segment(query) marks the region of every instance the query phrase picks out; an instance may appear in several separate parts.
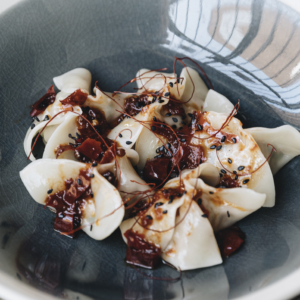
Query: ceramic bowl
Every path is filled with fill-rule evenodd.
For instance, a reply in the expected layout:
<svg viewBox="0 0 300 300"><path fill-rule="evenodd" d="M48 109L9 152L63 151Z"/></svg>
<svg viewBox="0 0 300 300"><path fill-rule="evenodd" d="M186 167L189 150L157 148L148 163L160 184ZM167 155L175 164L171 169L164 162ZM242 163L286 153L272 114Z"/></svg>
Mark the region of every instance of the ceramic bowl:
<svg viewBox="0 0 300 300"><path fill-rule="evenodd" d="M29 114L31 104L41 97L52 83L52 78L76 67L88 68L103 90L112 91L135 76L136 71L141 68L155 69L165 67L171 70L174 56L181 57L188 56L199 62L209 77L215 89L226 96L234 103L241 99L240 117L245 127L258 126L271 128L285 124L300 128L300 63L300 33L299 14L277 1L265 0L156 0L148 1L88 0L30 0L22 1L0 15L0 152L0 297L7 299L51 299L67 297L67 299L223 299L286 299L300 293L300 214L299 195L300 157L294 159L275 176L276 192L276 204L274 208L263 208L240 222L240 226L247 236L245 244L241 250L218 266L183 273L179 281L163 281L151 280L146 276L177 277L178 273L165 265L154 271L144 271L144 276L125 264L126 247L118 229L113 235L101 242L93 240L83 233L75 239L69 239L53 231L53 214L33 201L20 180L19 173L28 163L23 148L23 140L31 121Z"/></svg>

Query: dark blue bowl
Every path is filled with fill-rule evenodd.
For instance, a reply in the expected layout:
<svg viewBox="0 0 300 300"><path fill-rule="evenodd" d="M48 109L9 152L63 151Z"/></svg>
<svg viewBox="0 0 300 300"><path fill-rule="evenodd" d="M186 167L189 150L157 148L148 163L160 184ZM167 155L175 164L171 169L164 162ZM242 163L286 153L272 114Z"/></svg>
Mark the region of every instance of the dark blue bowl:
<svg viewBox="0 0 300 300"><path fill-rule="evenodd" d="M185 272L180 280L174 281L152 280L126 265L124 260L126 247L118 230L106 240L99 242L82 233L74 240L64 237L53 231L52 221L53 215L33 201L19 178L19 171L28 164L23 148L23 139L31 121L29 115L30 105L43 95L52 82L53 77L77 67L84 67L90 70L102 89L112 91L135 76L136 71L141 68L153 69L167 67L171 70L174 57L188 56L199 62L209 77L215 89L226 96L234 103L241 99L240 117L245 127L259 126L273 128L287 123L300 128L300 62L300 15L279 2L268 0L241 1L237 0L192 0L180 1L172 0L132 1L29 0L23 1L0 16L0 125L1 130L0 149L0 296L10 299L54 299L49 294L59 297L66 295L71 299L180 299L222 299L242 297L246 299L286 299L300 292L300 218L299 191L300 157L296 158L281 170L275 177L277 197L275 207L270 209L264 208L243 220L240 224L247 236L244 247L220 266ZM178 276L177 272L165 266L155 271L143 271L145 275L169 278Z"/></svg>

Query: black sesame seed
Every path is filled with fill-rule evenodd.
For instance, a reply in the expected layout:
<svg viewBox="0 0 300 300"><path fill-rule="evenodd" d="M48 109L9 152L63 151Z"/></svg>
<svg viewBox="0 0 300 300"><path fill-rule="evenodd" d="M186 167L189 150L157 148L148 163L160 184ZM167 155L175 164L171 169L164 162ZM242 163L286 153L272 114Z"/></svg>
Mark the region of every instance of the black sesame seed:
<svg viewBox="0 0 300 300"><path fill-rule="evenodd" d="M165 101L163 100L159 100L158 103L163 103Z"/></svg>
<svg viewBox="0 0 300 300"><path fill-rule="evenodd" d="M95 197L94 196L93 192L90 193L91 198Z"/></svg>
<svg viewBox="0 0 300 300"><path fill-rule="evenodd" d="M211 149L215 149L216 147L216 145L213 145L209 148Z"/></svg>
<svg viewBox="0 0 300 300"><path fill-rule="evenodd" d="M225 171L227 170L222 169L220 171L224 174L228 173Z"/></svg>
<svg viewBox="0 0 300 300"><path fill-rule="evenodd" d="M191 113L188 113L188 115L191 119L192 118L195 116Z"/></svg>
<svg viewBox="0 0 300 300"><path fill-rule="evenodd" d="M177 129L177 127L174 123L171 127L174 129Z"/></svg>
<svg viewBox="0 0 300 300"><path fill-rule="evenodd" d="M163 205L165 203L160 202L156 202L158 203L155 203L155 209L158 207Z"/></svg>
<svg viewBox="0 0 300 300"><path fill-rule="evenodd" d="M171 145L172 144L168 143L166 144L167 148L169 148L170 150Z"/></svg>
<svg viewBox="0 0 300 300"><path fill-rule="evenodd" d="M90 226L90 231L92 231L93 227L93 225Z"/></svg>
<svg viewBox="0 0 300 300"><path fill-rule="evenodd" d="M154 103L157 99L157 97L155 96L153 96L152 103Z"/></svg>
<svg viewBox="0 0 300 300"><path fill-rule="evenodd" d="M238 179L238 175L236 175L235 178L236 181Z"/></svg>
<svg viewBox="0 0 300 300"><path fill-rule="evenodd" d="M128 145L132 144L132 142L130 141L126 141L127 146Z"/></svg>
<svg viewBox="0 0 300 300"><path fill-rule="evenodd" d="M51 194L53 191L53 189L50 189L46 192L49 194Z"/></svg>
<svg viewBox="0 0 300 300"><path fill-rule="evenodd" d="M164 116L168 117L172 115L171 113L168 113Z"/></svg>
<svg viewBox="0 0 300 300"><path fill-rule="evenodd" d="M159 153L160 152L160 148L157 148L156 151L156 153Z"/></svg>
<svg viewBox="0 0 300 300"><path fill-rule="evenodd" d="M187 194L187 191L185 191L184 190L183 195Z"/></svg>
<svg viewBox="0 0 300 300"><path fill-rule="evenodd" d="M223 177L223 174L221 173L219 174L220 178Z"/></svg>
<svg viewBox="0 0 300 300"><path fill-rule="evenodd" d="M243 166L239 166L238 169L238 171L242 171L245 167Z"/></svg>
<svg viewBox="0 0 300 300"><path fill-rule="evenodd" d="M232 162L232 161L229 157L228 159L228 163L231 164Z"/></svg>
<svg viewBox="0 0 300 300"><path fill-rule="evenodd" d="M182 125L186 125L186 122L182 121L181 122Z"/></svg>
<svg viewBox="0 0 300 300"><path fill-rule="evenodd" d="M170 92L167 92L163 95L166 97L170 95Z"/></svg>
<svg viewBox="0 0 300 300"><path fill-rule="evenodd" d="M90 178L94 178L95 175L94 174L90 174L89 176Z"/></svg>
<svg viewBox="0 0 300 300"><path fill-rule="evenodd" d="M227 216L230 217L230 214L228 210L227 212Z"/></svg>
<svg viewBox="0 0 300 300"><path fill-rule="evenodd" d="M207 214L203 214L202 217L204 218L208 218Z"/></svg>
<svg viewBox="0 0 300 300"><path fill-rule="evenodd" d="M170 201L173 201L174 197L173 195L170 195L169 198Z"/></svg>
<svg viewBox="0 0 300 300"><path fill-rule="evenodd" d="M139 108L140 107L140 103L138 102L135 104L136 108Z"/></svg>
<svg viewBox="0 0 300 300"><path fill-rule="evenodd" d="M197 201L198 205L201 205L202 203L202 199L200 197Z"/></svg>
<svg viewBox="0 0 300 300"><path fill-rule="evenodd" d="M157 155L153 158L161 158L163 156L161 155Z"/></svg>
<svg viewBox="0 0 300 300"><path fill-rule="evenodd" d="M166 214L167 214L167 212L169 211L165 210L161 213Z"/></svg>
<svg viewBox="0 0 300 300"><path fill-rule="evenodd" d="M174 117L172 119L175 123L178 122L178 119Z"/></svg>
<svg viewBox="0 0 300 300"><path fill-rule="evenodd" d="M155 126L151 126L151 131L153 131L154 132L156 128Z"/></svg>
<svg viewBox="0 0 300 300"><path fill-rule="evenodd" d="M61 219L64 218L64 214L61 212L59 212L57 216L59 216L57 217Z"/></svg>
<svg viewBox="0 0 300 300"><path fill-rule="evenodd" d="M75 146L73 143L69 143L69 145L74 146Z"/></svg>
<svg viewBox="0 0 300 300"><path fill-rule="evenodd" d="M232 138L233 143L236 143L236 138Z"/></svg>
<svg viewBox="0 0 300 300"><path fill-rule="evenodd" d="M30 127L31 127L32 130L35 126L35 124L33 122Z"/></svg>
<svg viewBox="0 0 300 300"><path fill-rule="evenodd" d="M155 91L155 94L158 95L159 95L159 91Z"/></svg>
<svg viewBox="0 0 300 300"><path fill-rule="evenodd" d="M152 216L150 215L146 215L146 218L149 220L153 220Z"/></svg>
<svg viewBox="0 0 300 300"><path fill-rule="evenodd" d="M186 142L186 139L181 139L181 143L182 141L183 143Z"/></svg>
<svg viewBox="0 0 300 300"><path fill-rule="evenodd" d="M178 78L177 81L178 84L180 82L180 78Z"/></svg>
<svg viewBox="0 0 300 300"><path fill-rule="evenodd" d="M165 125L163 124L159 125L162 127L160 128L165 128Z"/></svg>
<svg viewBox="0 0 300 300"><path fill-rule="evenodd" d="M210 191L209 194L214 194L214 192Z"/></svg>
<svg viewBox="0 0 300 300"><path fill-rule="evenodd" d="M177 193L176 195L177 197L181 197L183 195L181 193Z"/></svg>
<svg viewBox="0 0 300 300"><path fill-rule="evenodd" d="M171 82L169 82L169 86L172 87L173 87L173 83Z"/></svg>
<svg viewBox="0 0 300 300"><path fill-rule="evenodd" d="M76 137L79 139L81 137L79 133L76 133Z"/></svg>
<svg viewBox="0 0 300 300"><path fill-rule="evenodd" d="M221 142L225 142L226 138L226 136L224 136L221 138Z"/></svg>
<svg viewBox="0 0 300 300"><path fill-rule="evenodd" d="M120 132L119 136L121 139L123 137L121 133Z"/></svg>
<svg viewBox="0 0 300 300"><path fill-rule="evenodd" d="M97 165L97 162L93 162L92 165L94 167L98 166Z"/></svg>
<svg viewBox="0 0 300 300"><path fill-rule="evenodd" d="M216 149L218 152L222 147L222 145L219 145Z"/></svg>
<svg viewBox="0 0 300 300"><path fill-rule="evenodd" d="M236 172L234 169L233 174L237 175L237 170Z"/></svg>
<svg viewBox="0 0 300 300"><path fill-rule="evenodd" d="M46 115L43 121L48 121L49 119L49 117L50 116Z"/></svg>
<svg viewBox="0 0 300 300"><path fill-rule="evenodd" d="M201 132L203 129L203 127L199 124L198 123L198 128Z"/></svg>
<svg viewBox="0 0 300 300"><path fill-rule="evenodd" d="M246 184L251 180L247 179L243 181L243 184Z"/></svg>
<svg viewBox="0 0 300 300"><path fill-rule="evenodd" d="M78 185L82 185L82 181L79 177L77 180Z"/></svg>
<svg viewBox="0 0 300 300"><path fill-rule="evenodd" d="M157 119L154 115L153 120L153 121L157 121Z"/></svg>
<svg viewBox="0 0 300 300"><path fill-rule="evenodd" d="M179 127L178 130L182 130L183 128L184 127Z"/></svg>
<svg viewBox="0 0 300 300"><path fill-rule="evenodd" d="M161 146L159 149L160 151L164 151L164 146Z"/></svg>

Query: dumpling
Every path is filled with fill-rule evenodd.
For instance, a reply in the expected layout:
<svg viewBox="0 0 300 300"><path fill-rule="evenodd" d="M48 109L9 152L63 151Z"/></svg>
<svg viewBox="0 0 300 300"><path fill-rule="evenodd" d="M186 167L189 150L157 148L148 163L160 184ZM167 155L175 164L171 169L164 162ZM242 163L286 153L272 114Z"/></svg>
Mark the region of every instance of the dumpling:
<svg viewBox="0 0 300 300"><path fill-rule="evenodd" d="M116 156L117 164L115 158L112 156L110 161L106 161L105 163L98 162L97 169L101 175L110 172L118 179L118 187L122 196L133 197L132 192L142 192L148 190L149 186L139 177L133 167L133 166L137 164L139 159L137 152L131 149L123 149L119 148L119 151ZM53 134L46 145L43 156L44 159L56 159L56 150L59 145L67 145L73 139L69 136L75 137L78 133L76 120L78 116L69 112L64 121ZM69 159L75 161L79 161L75 158L74 151L76 148L70 147L72 148L62 153L57 157L59 160L64 159Z"/></svg>
<svg viewBox="0 0 300 300"><path fill-rule="evenodd" d="M160 117L160 108L168 102L168 98L163 98L161 103L157 101L149 105L143 107L142 111L133 118L126 118L120 123L112 129L108 136L109 139L115 140L124 148L132 148L143 131L146 130L140 122L141 122L150 129L149 123L155 116ZM149 96L152 101L153 96ZM121 137L120 135L121 132Z"/></svg>
<svg viewBox="0 0 300 300"><path fill-rule="evenodd" d="M117 119L120 115L120 111L125 108L124 107L125 99L130 95L126 94L117 94L115 95L112 93L105 92L105 93L102 92L96 87L95 86L94 91L95 96L91 95L88 96L84 106L88 106L93 108L100 109L105 114L106 120L110 123ZM117 102L115 102L110 98L112 98Z"/></svg>
<svg viewBox="0 0 300 300"><path fill-rule="evenodd" d="M275 147L276 151L277 152L273 152L268 162L272 171L273 175L274 175L286 164L296 156L300 155L300 133L293 127L289 125L285 125L280 127L271 129L267 128L261 128L261 127L246 129L246 132L250 133L259 146L266 159L271 152L272 148L267 144L270 144Z"/></svg>
<svg viewBox="0 0 300 300"><path fill-rule="evenodd" d="M189 270L206 267L217 265L222 263L222 259L218 247L211 224L207 218L203 217L204 213L196 202L191 200L185 202L179 209L177 214L175 223L178 223L183 220L175 229L172 239L162 254L162 258L180 270ZM188 204L192 201L191 206Z"/></svg>
<svg viewBox="0 0 300 300"><path fill-rule="evenodd" d="M82 211L81 217L76 221L88 235L97 240L101 240L107 237L118 227L122 220L124 215L124 208L122 200L117 189L101 176L95 168L91 168L91 165L69 160L64 160L42 159L31 163L20 172L20 176L22 181L32 198L37 202L44 205L48 205L52 201L50 207L58 214L57 218L64 220L65 224L71 223L68 228L74 229L71 224L75 224L75 217ZM55 198L55 195L61 196L65 192L65 200L64 205L71 205L61 213L59 197ZM72 210L76 199L81 199L80 205L77 212ZM82 195L86 195L81 200Z"/></svg>
<svg viewBox="0 0 300 300"><path fill-rule="evenodd" d="M180 97L181 102L186 102L185 104L192 109L191 112L194 110L202 110L205 98L206 98L208 91L208 89L206 85L199 75L198 72L188 66L181 71L180 78L184 78L182 84L184 87ZM194 87L193 89L193 85L194 83Z"/></svg>
<svg viewBox="0 0 300 300"><path fill-rule="evenodd" d="M218 264L222 262L219 250L214 235L213 230L207 218L202 217L203 213L198 205L193 202L188 214L184 217L191 202L191 197L194 189L187 189L184 194L177 188L173 189L169 187L158 191L154 195L154 202L145 213L134 218L124 221L120 226L123 237L126 243L130 246L131 239L136 235L143 237L143 241L158 248L163 258L179 269L185 270Z"/></svg>
<svg viewBox="0 0 300 300"><path fill-rule="evenodd" d="M79 89L88 94L90 90L91 82L91 73L87 70L82 68L78 68L70 71L60 76L54 78L53 80L57 88L61 90L56 96L54 102L46 107L46 109L36 117L33 123L28 130L25 137L24 142L24 149L27 156L28 156L30 152L33 139L43 128L49 120L58 113L64 110L63 104L60 102L65 99L72 93L76 90ZM63 123L66 113L62 113L55 118L55 119L51 121L43 131L42 135L45 145L53 133L59 124ZM72 110L80 114L83 112L79 106L74 106ZM32 154L30 156L30 160L36 160Z"/></svg>
<svg viewBox="0 0 300 300"><path fill-rule="evenodd" d="M207 162L212 164L219 169L221 176L220 182L221 186L234 187L246 187L252 189L257 192L268 195L264 205L271 208L275 203L275 190L273 177L269 165L252 136L242 128L242 124L238 119L232 118L229 123L227 114L212 112L198 112L192 115L189 126L185 126L182 131L176 130L177 138L176 137L177 149L170 142L170 147L174 155L179 151L183 151L182 157L179 163L184 167L191 165L195 168L200 163ZM140 136L136 146L136 150L140 156L138 167L142 171L148 159L153 159L159 152L159 157L169 157L168 152L160 151L160 145L156 136L146 133L146 137ZM169 140L164 137L164 143L167 144ZM197 155L198 161L194 160ZM198 156L202 154L201 160ZM161 128L161 134L164 134ZM197 149L198 152L194 153Z"/></svg>
<svg viewBox="0 0 300 300"><path fill-rule="evenodd" d="M138 88L142 90L154 91L158 91L162 90L165 86L169 86L169 91L172 97L186 103L185 104L193 110L201 110L203 106L204 101L208 92L208 88L199 75L197 71L189 67L185 67L182 71L179 78L179 82L177 82L177 75L173 73L167 73L155 71L151 71L147 69L142 69L137 72L137 80L136 80Z"/></svg>
<svg viewBox="0 0 300 300"><path fill-rule="evenodd" d="M61 75L53 78L53 80L57 88L63 92L70 94L74 92L75 90L80 89L83 91L87 92L89 95L91 86L92 76L90 72L90 71L84 68L76 68Z"/></svg>
<svg viewBox="0 0 300 300"><path fill-rule="evenodd" d="M211 89L210 89L207 94L204 103L203 107L203 111L211 111L220 113L224 113L228 115L233 111L234 107L234 106L226 97L219 93Z"/></svg>

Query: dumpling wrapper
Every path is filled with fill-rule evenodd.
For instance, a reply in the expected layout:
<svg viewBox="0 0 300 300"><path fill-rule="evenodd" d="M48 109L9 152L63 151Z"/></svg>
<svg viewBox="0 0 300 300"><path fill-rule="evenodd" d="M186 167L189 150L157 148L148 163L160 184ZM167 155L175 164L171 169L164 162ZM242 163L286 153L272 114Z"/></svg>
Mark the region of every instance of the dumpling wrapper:
<svg viewBox="0 0 300 300"><path fill-rule="evenodd" d="M56 158L55 151L56 148L60 145L69 144L69 142L75 142L67 135L71 134L72 136L76 136L77 130L77 126L76 122L78 115L71 112L68 112L62 123L58 126L49 139L45 147L43 155L43 158L54 159ZM59 157L59 159L67 159L76 161L73 150L69 150L62 153Z"/></svg>
<svg viewBox="0 0 300 300"><path fill-rule="evenodd" d="M202 200L203 207L209 212L208 217L215 232L225 228L229 227L250 214L262 207L266 199L266 195L264 194L258 193L250 189L244 188L245 189L237 188L228 188L224 189L220 188L213 188L219 182L219 171L214 165L207 163L203 163L196 168L191 170L184 170L181 174L181 178L186 186L197 191L198 198ZM167 182L164 188L173 187L178 187L180 184L179 178L175 178Z"/></svg>
<svg viewBox="0 0 300 300"><path fill-rule="evenodd" d="M207 162L211 163L221 170L223 168L220 163L219 159L226 168L232 172L236 170L238 174L246 174L253 172L251 171L258 170L250 175L244 176L239 176L237 181L239 185L245 188L249 188L259 193L266 194L267 196L264 206L267 207L272 207L275 203L275 188L273 176L269 164L265 163L261 168L261 165L265 162L265 158L260 150L258 145L250 134L242 128L242 124L237 118L232 118L231 122L221 131L224 133L232 134L237 136L239 140L237 143L230 143L225 141L222 145L222 149L218 151L209 148L214 144L214 139L199 140L196 137L205 137L209 135L204 131L196 132L195 136L192 140L192 144L200 144L207 149ZM227 118L227 114L223 114L214 112L206 112L206 121L211 125L213 129L217 130L222 127ZM246 168L241 171L237 171L239 166L243 166ZM231 165L228 161L229 157L232 161ZM243 183L246 179L250 179L247 183Z"/></svg>
<svg viewBox="0 0 300 300"><path fill-rule="evenodd" d="M96 240L102 240L111 234L120 224L124 215L124 206L122 206L122 200L119 193L116 188L112 185L93 168L92 171L95 176L91 180L91 187L94 194L94 201L89 201L84 210L82 221L83 231ZM42 159L31 163L20 172L20 176L23 183L34 200L39 203L44 205L47 198L47 191L52 188L54 193L65 189L64 181L71 178L75 179L78 175L81 169L87 168L88 165L78 162L67 160ZM101 220L101 218L115 211L113 214ZM90 224L93 224L93 231L90 230Z"/></svg>
<svg viewBox="0 0 300 300"><path fill-rule="evenodd" d="M240 186L249 188L259 193L266 194L267 196L264 206L271 207L275 205L275 190L274 181L270 167L268 163L259 168L266 160L258 145L250 134L242 128L242 123L234 117L227 126L221 132L236 135L240 141L234 143L224 142L220 151L209 148L215 144L214 138L202 140L198 138L205 138L209 136L205 131L196 131L192 140L191 144L196 146L201 145L206 151L207 162L212 164L220 170L223 169L219 161L219 158L223 165L232 172L237 171L240 166L246 167L243 171L238 171L238 174L247 174L256 171L248 176L239 176L237 181ZM152 132L143 131L137 141L135 150L139 153L140 157L138 165L139 170L143 169L147 160L155 157L156 153L156 149L163 144ZM222 113L210 112L205 112L206 119L212 130L216 131L220 129L229 115ZM161 137L165 144L168 142L166 138ZM227 162L230 157L232 163ZM251 179L246 183L244 183L246 179Z"/></svg>
<svg viewBox="0 0 300 300"><path fill-rule="evenodd" d="M62 91L70 94L74 92L75 90L80 89L90 94L90 90L92 78L90 71L84 68L76 68L63 74L59 76L53 78L53 80L57 88Z"/></svg>
<svg viewBox="0 0 300 300"><path fill-rule="evenodd" d="M234 107L234 106L226 97L219 93L211 89L210 89L207 94L204 103L203 107L203 111L212 111L220 113L224 113L228 115L233 111Z"/></svg>
<svg viewBox="0 0 300 300"><path fill-rule="evenodd" d="M200 179L192 179L188 181L191 186L196 187L197 191L202 191L198 198L201 198L203 207L208 211L208 218L214 230L217 231L229 227L247 216L260 208L264 205L266 198L265 194L258 193L250 189L232 188L228 188L224 189L220 188L214 188L207 185Z"/></svg>
<svg viewBox="0 0 300 300"><path fill-rule="evenodd" d="M147 211L147 215L151 215L153 219L153 223L148 227L153 230L144 229L139 223L136 223L136 218L131 218L126 220L121 223L120 228L124 240L127 244L127 240L124 235L126 231L132 228L133 231L145 235L145 240L154 244L158 247L160 247L163 252L171 240L174 232L174 228L176 216L177 209L182 205L187 195L183 195L182 197L178 198L174 198L172 204L168 204L169 200L162 197L158 201L164 203L157 209L156 210L153 204ZM163 214L161 218L157 218L157 210L168 210L168 214ZM170 228L173 228L164 232L157 232L151 230L163 231Z"/></svg>
<svg viewBox="0 0 300 300"><path fill-rule="evenodd" d="M266 159L272 150L272 147L266 145L270 144L274 146L277 152L273 152L268 162L272 171L273 175L274 175L286 164L296 156L300 155L300 132L293 127L289 125L285 125L273 129L258 127L254 128L246 129L246 132L250 133L260 148Z"/></svg>
<svg viewBox="0 0 300 300"><path fill-rule="evenodd" d="M171 96L184 102L188 100L190 101L186 103L187 106L191 106L195 110L202 110L204 100L208 92L208 89L206 85L199 75L197 71L189 67L185 67L182 71L179 78L181 78L179 84L176 83L176 74L172 73L168 73L153 71L148 70L150 69L142 69L138 71L136 75L138 79L136 80L138 88L142 90L146 89L150 91L159 91L167 86L171 94ZM170 82L174 84L171 88L169 85ZM193 91L193 82L194 84L194 94Z"/></svg>
<svg viewBox="0 0 300 300"><path fill-rule="evenodd" d="M152 71L148 69L141 69L137 72L136 76L137 78L136 82L137 86L140 91L144 91L146 89L149 91L160 91L165 88L166 84L167 86L169 82L176 82L176 74L172 73L166 73L162 72ZM174 93L176 89L176 85L174 84L173 88L170 87L170 93Z"/></svg>
<svg viewBox="0 0 300 300"><path fill-rule="evenodd" d="M217 265L222 263L222 259L220 253L214 234L213 230L207 218L202 217L203 212L197 203L193 201L187 215L184 217L189 207L190 202L191 200L185 202L179 209L175 223L177 223L184 218L180 224L176 226L172 239L162 254L162 258L177 268L183 271L207 267Z"/></svg>
<svg viewBox="0 0 300 300"><path fill-rule="evenodd" d="M24 149L26 156L28 156L31 150L33 141L35 136L40 132L47 123L49 121L45 121L37 123L33 129L29 128L27 132L23 143ZM43 135L44 133L44 140L47 141L56 129L58 125L62 123L64 120L64 118L57 118L50 122L47 126L42 134ZM36 158L31 154L29 158L32 161L36 160ZM53 132L51 133L50 129L51 129L54 128Z"/></svg>
<svg viewBox="0 0 300 300"><path fill-rule="evenodd" d="M184 104L193 108L193 110L202 110L205 98L206 98L208 92L208 88L204 82L201 78L198 72L193 69L189 67L185 67L182 71L180 75L181 78L184 78L182 85L184 87L179 98L183 102L185 102L189 100L190 101ZM193 82L194 84L194 94L193 91Z"/></svg>
<svg viewBox="0 0 300 300"><path fill-rule="evenodd" d="M143 107L142 111L133 118L125 119L114 128L111 131L108 136L109 139L115 140L119 143L121 147L125 148L132 148L136 142L143 130L149 130L144 128L146 125L149 129L149 125L144 123L144 122L152 120L154 116L160 116L160 110L162 106L168 103L168 99L163 98L164 102L160 103L157 101L149 105ZM138 122L138 121L142 121L144 124L144 126ZM121 131L122 133L122 137L118 136ZM126 142L132 142L129 144Z"/></svg>
<svg viewBox="0 0 300 300"><path fill-rule="evenodd" d="M89 107L98 109L104 112L106 119L109 123L113 121L118 117L119 117L121 113L117 111L122 111L122 107L124 110L125 99L131 95L125 94L117 94L113 96L113 93L107 93L109 92L102 93L99 89L95 87L94 92L95 96L89 95L84 105L85 106L89 106ZM117 102L115 102L110 98L112 98Z"/></svg>
<svg viewBox="0 0 300 300"><path fill-rule="evenodd" d="M89 93L92 79L91 74L87 69L78 68L72 70L57 77L53 78L54 83L61 92L57 93L54 103L49 105L44 112L38 115L38 118L41 122L34 121L35 126L33 129L29 128L26 134L24 141L24 149L27 156L29 155L31 148L32 141L36 134L43 128L47 121L43 121L47 115L49 119L55 115L65 109L60 101L66 98L77 89L80 89L84 92ZM57 125L62 123L66 115L65 113L61 113L61 114L55 117L55 119L50 122L43 132L42 135L45 144L54 132ZM82 114L82 109L78 106L74 106L73 109L76 113ZM33 155L31 155L29 160L34 161L35 159Z"/></svg>

